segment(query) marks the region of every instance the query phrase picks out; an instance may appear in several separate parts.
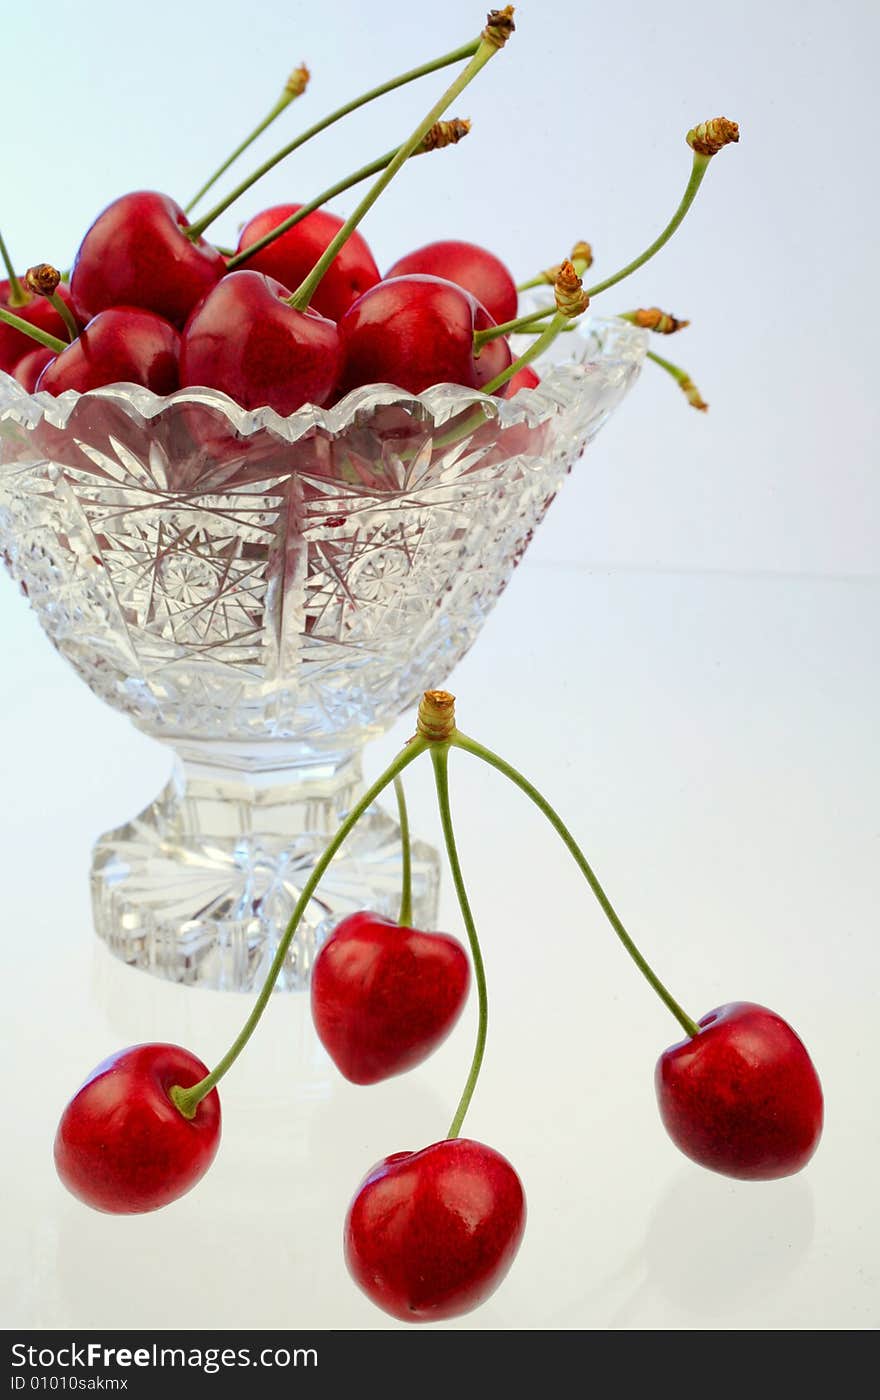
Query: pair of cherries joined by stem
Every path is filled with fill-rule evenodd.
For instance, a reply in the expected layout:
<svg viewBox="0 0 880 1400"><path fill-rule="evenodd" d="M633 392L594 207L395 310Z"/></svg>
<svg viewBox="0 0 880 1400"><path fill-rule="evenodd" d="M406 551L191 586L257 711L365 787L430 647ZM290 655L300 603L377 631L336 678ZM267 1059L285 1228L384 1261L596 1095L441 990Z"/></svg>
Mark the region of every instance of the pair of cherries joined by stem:
<svg viewBox="0 0 880 1400"><path fill-rule="evenodd" d="M66 1107L56 1137L56 1164L62 1180L75 1195L98 1210L121 1213L153 1210L186 1193L208 1169L220 1141L220 1112L216 1086L246 1044L264 1010L299 921L330 862L368 807L423 751L431 754L447 854L469 943L479 1002L477 1042L464 1091L446 1137L421 1149L393 1153L371 1168L356 1191L344 1222L344 1253L351 1276L373 1302L397 1318L428 1322L456 1316L484 1302L501 1282L515 1257L526 1225L525 1192L513 1165L492 1147L459 1134L478 1080L486 1042L487 994L482 955L461 871L451 818L447 774L449 749L470 753L507 777L539 807L569 849L622 943L687 1034L660 1056L654 1077L661 1118L673 1142L697 1164L741 1180L768 1180L797 1173L813 1155L822 1131L823 1101L819 1079L805 1047L790 1025L772 1011L752 1003L732 1002L693 1022L678 1005L640 954L566 825L538 790L512 766L456 729L453 698L445 692L427 692L420 707L417 734L352 810L316 864L299 898L262 990L237 1040L212 1072L181 1047L148 1044L123 1051L97 1068ZM399 789L404 847L404 888L399 921L363 910L342 920L324 943L312 969L311 1004L316 1033L338 1068L352 1082L366 1086L407 1071L429 1056L452 1030L466 1002L471 974L465 948L452 936L412 928L406 812Z"/></svg>

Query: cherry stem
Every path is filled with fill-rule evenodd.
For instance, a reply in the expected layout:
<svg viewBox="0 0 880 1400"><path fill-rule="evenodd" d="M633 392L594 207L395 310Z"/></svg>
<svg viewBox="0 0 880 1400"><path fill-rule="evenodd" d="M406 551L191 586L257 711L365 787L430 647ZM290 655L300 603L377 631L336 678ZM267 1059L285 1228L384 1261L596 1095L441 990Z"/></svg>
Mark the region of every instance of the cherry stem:
<svg viewBox="0 0 880 1400"><path fill-rule="evenodd" d="M513 321L474 334L475 348L498 336L545 324L547 316L553 316L546 330L527 351L505 371L483 387L486 393L494 392L521 368L536 358L554 341L569 319L553 313L553 307L547 307ZM616 273L584 291L590 300L600 293L621 281L647 262L660 250L678 228L692 204L712 157L694 152L691 174L684 194L674 215L662 232L644 252Z"/></svg>
<svg viewBox="0 0 880 1400"><path fill-rule="evenodd" d="M450 741L432 745L431 752L441 823L451 872L462 917L467 933L473 961L478 994L478 1029L472 1062L463 1092L447 1135L449 1139L458 1137L475 1089L484 1056L488 1021L487 993L484 967L480 945L468 899L458 856L450 808L448 782L448 751L450 742L457 743L457 732Z"/></svg>
<svg viewBox="0 0 880 1400"><path fill-rule="evenodd" d="M390 163L396 153L397 147L331 186L299 209L264 236L230 258L227 265L227 271L234 271L253 256L299 223L310 214L336 196L362 181L385 169Z"/></svg>
<svg viewBox="0 0 880 1400"><path fill-rule="evenodd" d="M549 324L528 348L504 370L482 387L482 391L487 394L492 394L524 367L540 356L555 340L559 333L570 326L571 318L557 311Z"/></svg>
<svg viewBox="0 0 880 1400"><path fill-rule="evenodd" d="M708 405L703 399L695 384L686 370L649 350L645 356L673 378L685 394L690 404L697 409L703 411L708 410Z"/></svg>
<svg viewBox="0 0 880 1400"><path fill-rule="evenodd" d="M353 807L321 855L305 884L280 942L268 973L250 1014L229 1050L206 1077L191 1087L173 1086L168 1095L185 1118L193 1118L200 1102L212 1091L238 1057L253 1033L270 999L273 988L282 970L289 946L314 892L336 853L361 817L392 781L402 771L429 746L429 742L417 734L405 747Z"/></svg>
<svg viewBox="0 0 880 1400"><path fill-rule="evenodd" d="M227 271L233 271L298 224L309 215L340 193L387 168L399 149L395 147L377 159L338 181L285 219L261 238L235 254L230 254L227 264ZM422 144L412 153L416 155L454 143L438 141L435 146ZM460 123L466 129L468 124Z"/></svg>
<svg viewBox="0 0 880 1400"><path fill-rule="evenodd" d="M474 332L474 344L475 350L479 350L483 345L494 339L527 330L544 320L549 315L555 314L555 307L551 305L502 323Z"/></svg>
<svg viewBox="0 0 880 1400"><path fill-rule="evenodd" d="M604 280L586 289L587 295L592 298L623 280L647 262L664 246L680 225L692 204L712 157L694 152L689 181L681 201L672 218L658 237L634 260ZM543 273L516 287L519 292L548 283L547 275ZM547 307L532 314L531 318L523 318L524 324L552 313L553 307ZM491 334L481 332L486 339L491 338ZM509 329L515 329L514 323L508 323ZM501 333L507 333L500 328Z"/></svg>
<svg viewBox="0 0 880 1400"><path fill-rule="evenodd" d="M56 290L47 299L59 315L68 331L68 340L70 344L78 338L79 330L75 319L69 307L60 296Z"/></svg>
<svg viewBox="0 0 880 1400"><path fill-rule="evenodd" d="M9 291L8 306L20 306L28 304L30 298L16 273L1 233L0 235L0 257L5 266L9 283Z"/></svg>
<svg viewBox="0 0 880 1400"><path fill-rule="evenodd" d="M474 54L465 68L448 88L405 143L400 146L388 166L371 187L358 206L339 230L318 261L287 303L298 310L305 310L324 275L348 238L410 156L414 153L430 129L472 80L499 50L496 44L481 36Z"/></svg>
<svg viewBox="0 0 880 1400"><path fill-rule="evenodd" d="M397 802L402 854L402 888L398 919L398 924L402 927L410 927L412 923L412 870L410 832L407 807L403 783L398 773L393 780Z"/></svg>
<svg viewBox="0 0 880 1400"><path fill-rule="evenodd" d="M208 191L226 171L258 138L305 89L293 92L286 86L280 97L266 116L217 169L184 208L188 214L201 200Z"/></svg>
<svg viewBox="0 0 880 1400"><path fill-rule="evenodd" d="M678 207L670 221L654 241L639 256L615 273L593 286L586 289L587 295L592 298L623 280L651 259L668 241L680 225L693 202L710 162L711 157L694 152L691 173L687 186Z"/></svg>
<svg viewBox="0 0 880 1400"><path fill-rule="evenodd" d="M56 337L0 306L0 320L25 334L42 345L58 353L67 348L67 342Z"/></svg>
<svg viewBox="0 0 880 1400"><path fill-rule="evenodd" d="M678 1021L688 1036L692 1038L699 1034L699 1026L685 1012L660 981L640 952L626 930L583 853L563 821L545 798L523 775L493 752L456 730L449 743L484 761L507 777L530 798L549 821L568 849L588 883L615 932L628 953L657 994Z"/></svg>
<svg viewBox="0 0 880 1400"><path fill-rule="evenodd" d="M440 69L468 58L476 53L480 40L472 42L386 82L344 105L308 129L273 155L227 196L186 230L188 237L198 238L210 224L255 183L278 163L315 136L358 108L387 93Z"/></svg>

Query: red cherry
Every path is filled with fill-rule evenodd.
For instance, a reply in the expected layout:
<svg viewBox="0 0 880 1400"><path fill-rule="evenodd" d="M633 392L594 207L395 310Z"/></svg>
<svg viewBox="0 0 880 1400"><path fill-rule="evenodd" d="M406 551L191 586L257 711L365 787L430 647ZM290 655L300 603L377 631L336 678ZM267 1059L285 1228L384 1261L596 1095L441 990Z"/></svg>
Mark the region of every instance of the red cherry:
<svg viewBox="0 0 880 1400"><path fill-rule="evenodd" d="M464 1007L470 976L469 960L461 944L448 934L419 932L371 912L357 912L341 921L322 948L314 964L311 977L311 1009L318 1036L342 1074L353 1083L370 1084L408 1070L426 1058L448 1035Z"/></svg>
<svg viewBox="0 0 880 1400"><path fill-rule="evenodd" d="M339 323L344 361L343 392L364 384L390 383L414 395L435 384L448 382L479 389L511 364L511 351L503 336L488 342L476 354L472 335L495 324L490 315L474 296L448 280L415 274L378 283L355 302Z"/></svg>
<svg viewBox="0 0 880 1400"><path fill-rule="evenodd" d="M141 1213L160 1208L188 1192L207 1171L219 1146L221 1119L219 1096L213 1089L199 1105L192 1120L183 1117L168 1095L173 1086L189 1087L208 1075L206 1067L187 1050L172 1044L144 1044L119 1051L97 1066L64 1110L55 1139L55 1163L60 1178L69 1191L86 1204L104 1213Z"/></svg>
<svg viewBox="0 0 880 1400"><path fill-rule="evenodd" d="M243 264L246 269L263 273L294 289L298 287L317 262L342 226L343 220L326 210L318 209L309 214L300 222ZM367 244L359 232L351 234L322 279L311 300L311 307L320 314L337 321L361 294L380 280L380 273ZM258 213L241 230L237 252L244 251L300 209L300 204L282 204Z"/></svg>
<svg viewBox="0 0 880 1400"><path fill-rule="evenodd" d="M131 307L118 307L101 312L88 323L77 339L57 355L44 369L37 383L37 390L57 395L70 388L82 392L116 383L132 383L142 385L161 395L173 392L179 385L178 362L180 338L172 324L151 312Z"/></svg>
<svg viewBox="0 0 880 1400"><path fill-rule="evenodd" d="M507 268L494 254L475 244L458 240L446 240L431 243L400 258L387 272L386 280L413 273L428 274L451 281L471 292L498 324L514 319L518 311L518 295L514 280Z"/></svg>
<svg viewBox="0 0 880 1400"><path fill-rule="evenodd" d="M25 355L16 364L12 372L13 376L17 381L27 392L31 393L35 391L37 382L43 369L56 358L56 352L50 349L39 346Z"/></svg>
<svg viewBox="0 0 880 1400"><path fill-rule="evenodd" d="M9 281L0 281L0 306L32 324L66 342L68 337L67 328L58 312L46 298L28 293L28 301L22 305L11 305L9 299ZM0 320L0 369L12 374L18 362L37 346L37 341ZM62 283L57 288L58 295L70 306L72 297L67 286Z"/></svg>
<svg viewBox="0 0 880 1400"><path fill-rule="evenodd" d="M344 1231L345 1261L354 1280L375 1304L397 1318L412 1322L435 1321L460 1315L484 1303L505 1277L519 1248L525 1227L526 1207L522 1183L512 1165L494 1149L467 1138L440 1141L420 1151L396 1153L376 1165L361 1184L349 1208Z"/></svg>
<svg viewBox="0 0 880 1400"><path fill-rule="evenodd" d="M285 417L307 403L325 405L335 389L340 373L340 346L336 324L311 310L299 311L286 304L291 292L273 278L247 269L227 274L197 306L184 329L181 351L181 385L206 386L221 390L246 409L268 406Z"/></svg>
<svg viewBox="0 0 880 1400"><path fill-rule="evenodd" d="M507 385L507 397L511 398L521 389L538 387L541 381L539 377L530 365L526 365L510 378Z"/></svg>
<svg viewBox="0 0 880 1400"><path fill-rule="evenodd" d="M193 242L184 234L189 222L182 209L167 195L150 191L129 193L113 201L95 220L80 245L71 274L70 286L77 311L85 320L112 306L138 306L152 311L181 327L195 304L225 273L225 261L221 254L201 236Z"/></svg>
<svg viewBox="0 0 880 1400"><path fill-rule="evenodd" d="M772 1011L748 1002L734 1002L713 1010L700 1020L700 1034L668 1048L660 1058L656 1070L655 1083L662 1120L673 1141L690 1158L709 1169L740 1179L773 1179L797 1173L812 1157L821 1135L823 1120L823 1096L817 1073L802 1042L788 1024Z"/></svg>

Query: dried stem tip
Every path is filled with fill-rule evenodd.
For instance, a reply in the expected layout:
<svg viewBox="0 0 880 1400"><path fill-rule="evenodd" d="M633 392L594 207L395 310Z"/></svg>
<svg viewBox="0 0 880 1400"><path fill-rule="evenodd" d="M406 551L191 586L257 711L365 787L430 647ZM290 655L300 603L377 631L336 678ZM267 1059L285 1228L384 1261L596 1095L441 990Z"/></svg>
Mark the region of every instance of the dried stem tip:
<svg viewBox="0 0 880 1400"><path fill-rule="evenodd" d="M697 154L711 158L725 146L739 141L739 129L737 123L724 117L716 117L700 124L691 129L686 136L687 143Z"/></svg>
<svg viewBox="0 0 880 1400"><path fill-rule="evenodd" d="M482 40L493 45L499 49L503 47L516 28L513 20L514 10L514 5L508 5L500 10L493 10L488 13L486 26L481 35Z"/></svg>
<svg viewBox="0 0 880 1400"><path fill-rule="evenodd" d="M703 399L697 387L689 376L685 375L679 382L680 387L685 394L690 405L700 411L707 411L709 406Z"/></svg>
<svg viewBox="0 0 880 1400"><path fill-rule="evenodd" d="M292 98L300 97L305 90L310 79L310 71L305 63L301 63L290 75L285 85L285 91Z"/></svg>
<svg viewBox="0 0 880 1400"><path fill-rule="evenodd" d="M457 143L467 135L471 128L471 120L454 118L446 120L438 120L427 132L420 145L419 152L423 153Z"/></svg>
<svg viewBox="0 0 880 1400"><path fill-rule="evenodd" d="M572 262L580 263L583 267L584 271L590 268L593 263L593 252L590 244L580 239L574 246L571 251L570 257Z"/></svg>
<svg viewBox="0 0 880 1400"><path fill-rule="evenodd" d="M624 314L622 319L626 319L636 326L664 335L673 334L690 325L689 320L680 319L656 307L651 308L641 308Z"/></svg>
<svg viewBox="0 0 880 1400"><path fill-rule="evenodd" d="M43 263L30 268L26 273L24 280L27 287L30 291L38 295L49 298L55 293L61 280L61 273L55 268L47 263Z"/></svg>
<svg viewBox="0 0 880 1400"><path fill-rule="evenodd" d="M569 318L578 317L589 305L589 298L583 288L581 280L571 261L566 260L561 263L554 283L557 312Z"/></svg>
<svg viewBox="0 0 880 1400"><path fill-rule="evenodd" d="M417 735L432 742L442 742L448 740L455 731L455 697L450 693L439 690L425 692L419 705L417 728Z"/></svg>

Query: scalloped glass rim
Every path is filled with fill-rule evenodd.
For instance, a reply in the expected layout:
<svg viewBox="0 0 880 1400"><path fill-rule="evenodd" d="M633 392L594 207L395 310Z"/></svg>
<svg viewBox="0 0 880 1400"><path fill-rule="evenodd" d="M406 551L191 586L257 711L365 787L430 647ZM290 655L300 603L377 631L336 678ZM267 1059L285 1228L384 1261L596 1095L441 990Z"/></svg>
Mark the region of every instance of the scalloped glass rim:
<svg viewBox="0 0 880 1400"><path fill-rule="evenodd" d="M80 399L103 399L136 410L145 421L157 416L173 404L202 404L224 412L232 428L243 438L264 430L291 444L316 426L338 435L366 408L405 403L422 406L438 425L471 406L479 405L503 427L526 421L531 428L568 408L592 369L641 365L647 348L648 333L618 318L589 318L575 331L561 335L550 350L534 363L543 372L539 387L521 389L511 401L453 384L438 384L415 396L393 385L376 384L356 388L330 409L307 404L286 418L267 407L248 412L221 391L207 388L182 388L164 397L136 384L109 385L83 394L71 389L56 397L46 393L30 394L0 369L0 422L10 417L31 428L43 419L55 428L64 428ZM523 339L518 352L529 343Z"/></svg>

